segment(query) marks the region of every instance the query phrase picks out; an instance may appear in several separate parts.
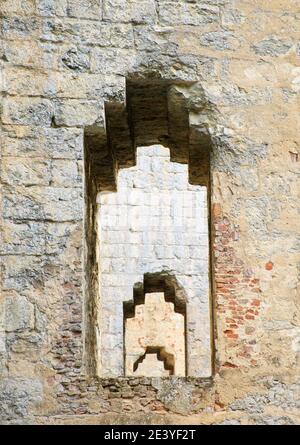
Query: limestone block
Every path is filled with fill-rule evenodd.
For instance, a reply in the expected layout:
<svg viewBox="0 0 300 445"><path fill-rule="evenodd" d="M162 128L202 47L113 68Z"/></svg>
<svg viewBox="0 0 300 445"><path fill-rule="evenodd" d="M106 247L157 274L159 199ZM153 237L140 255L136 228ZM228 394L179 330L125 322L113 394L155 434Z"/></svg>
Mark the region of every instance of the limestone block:
<svg viewBox="0 0 300 445"><path fill-rule="evenodd" d="M56 49L51 42L42 42L24 39L22 40L6 40L3 44L3 50L5 57L10 64L37 69L40 70L41 68L48 69L53 69L57 67L56 56Z"/></svg>
<svg viewBox="0 0 300 445"><path fill-rule="evenodd" d="M158 391L157 396L159 400L163 401L165 405L171 410L182 415L186 415L191 411L192 403L192 385L188 383L186 384L180 379L173 378L163 381L160 379L154 379L154 385Z"/></svg>
<svg viewBox="0 0 300 445"><path fill-rule="evenodd" d="M103 107L99 101L91 100L92 101L77 99L63 99L56 101L55 110L55 121L56 125L69 127L76 126L85 126L97 124L98 126L103 127L104 123L104 112Z"/></svg>
<svg viewBox="0 0 300 445"><path fill-rule="evenodd" d="M12 218L16 220L36 220L68 221L77 221L81 219L82 209L82 190L78 188L46 187L39 187L33 186L22 193L15 193L8 191L4 195L4 205L5 203L4 214L4 218Z"/></svg>
<svg viewBox="0 0 300 445"><path fill-rule="evenodd" d="M135 51L131 50L127 50L116 48L112 48L94 47L91 51L91 71L94 73L117 75L125 75L126 72L132 70L135 63Z"/></svg>
<svg viewBox="0 0 300 445"><path fill-rule="evenodd" d="M160 51L163 55L167 52L169 56L174 56L177 52L178 45L172 41L174 38L174 29L170 27L160 27L156 26L155 29L152 29L147 26L142 26L142 25L134 28L134 32L136 47L140 52L146 51L150 51L151 53Z"/></svg>
<svg viewBox="0 0 300 445"><path fill-rule="evenodd" d="M175 246L174 252L175 256L176 257L180 259L185 258L189 258L189 250L187 246Z"/></svg>
<svg viewBox="0 0 300 445"><path fill-rule="evenodd" d="M17 100L13 98L6 98L3 102L3 122L6 124L37 125L38 126L50 126L53 113L53 105L50 101L46 99L34 98L18 98Z"/></svg>
<svg viewBox="0 0 300 445"><path fill-rule="evenodd" d="M234 37L233 33L226 31L216 31L212 32L209 32L202 35L200 39L200 45L207 46L216 50L221 51L228 49L234 50L238 49L239 45L239 41Z"/></svg>
<svg viewBox="0 0 300 445"><path fill-rule="evenodd" d="M121 102L124 98L124 79L111 75L109 76L101 74L73 73L65 72L62 74L56 74L53 86L55 89L55 95L59 98L84 99L93 99L99 97L103 100L113 99Z"/></svg>
<svg viewBox="0 0 300 445"><path fill-rule="evenodd" d="M174 256L174 250L169 246L156 246L155 250L156 256L159 259L172 259Z"/></svg>
<svg viewBox="0 0 300 445"><path fill-rule="evenodd" d="M3 33L3 37L8 40L18 39L19 40L30 40L38 34L41 29L41 25L40 21L37 17L31 16L24 16L19 17L15 16L16 17L7 17L3 18L2 27Z"/></svg>
<svg viewBox="0 0 300 445"><path fill-rule="evenodd" d="M81 221L82 219L83 204L82 199L82 190L74 188L68 189L69 188L49 187L43 191L42 197L44 204L45 219L50 220L63 222L66 221Z"/></svg>
<svg viewBox="0 0 300 445"><path fill-rule="evenodd" d="M73 128L41 128L43 127L20 128L16 126L10 126L10 130L3 135L3 156L21 157L30 159L35 158L70 159L82 159L83 145L83 133L81 129Z"/></svg>
<svg viewBox="0 0 300 445"><path fill-rule="evenodd" d="M4 210L3 214L4 218L10 219L11 218L17 220L29 219L30 220L40 220L44 218L44 213L40 201L39 192L39 188L37 193L31 189L30 191L23 194L17 193L19 192L14 192L9 189L4 190L3 197Z"/></svg>
<svg viewBox="0 0 300 445"><path fill-rule="evenodd" d="M44 281L43 268L44 262L41 256L27 255L12 255L12 254L5 257L5 268L3 272L3 282L2 287L3 291L8 290L15 290L22 293L31 288L31 286L41 287Z"/></svg>
<svg viewBox="0 0 300 445"><path fill-rule="evenodd" d="M68 0L36 0L36 5L37 13L41 16L49 17L50 16L64 16L67 14L67 10Z"/></svg>
<svg viewBox="0 0 300 445"><path fill-rule="evenodd" d="M110 28L100 22L94 21L80 21L79 19L71 18L62 20L61 18L53 18L44 20L44 23L42 36L44 40L51 42L78 43L82 45L88 42L100 45L101 46L109 46L110 40L110 34L109 32Z"/></svg>
<svg viewBox="0 0 300 445"><path fill-rule="evenodd" d="M19 296L18 297L12 296L7 296L5 300L5 329L7 332L20 331L27 329L34 329L34 307L25 297Z"/></svg>
<svg viewBox="0 0 300 445"><path fill-rule="evenodd" d="M79 4L77 0L68 0L67 9L68 16L73 17L77 17L81 19L88 19L101 20L102 16L102 0L81 0Z"/></svg>
<svg viewBox="0 0 300 445"><path fill-rule="evenodd" d="M28 414L30 418L29 410L30 406L35 403L39 403L42 401L43 393L43 387L41 382L35 379L17 378L5 378L0 383L0 418L4 421L15 419L21 419Z"/></svg>
<svg viewBox="0 0 300 445"><path fill-rule="evenodd" d="M53 186L64 187L82 187L82 179L79 175L77 162L72 160L58 160L52 161L51 166L51 183Z"/></svg>
<svg viewBox="0 0 300 445"><path fill-rule="evenodd" d="M282 39L276 36L269 36L269 37L253 45L253 49L257 54L262 55L276 57L280 56L281 54L285 54L289 51L293 44L292 40L286 39Z"/></svg>
<svg viewBox="0 0 300 445"><path fill-rule="evenodd" d="M48 222L45 226L45 254L59 254L63 253L73 234L79 226L75 223L69 222L65 223L61 222Z"/></svg>
<svg viewBox="0 0 300 445"><path fill-rule="evenodd" d="M17 224L8 220L3 227L2 242L0 248L0 252L4 254L18 254L39 255L45 252L45 227L43 223L34 222L22 223Z"/></svg>
<svg viewBox="0 0 300 445"><path fill-rule="evenodd" d="M133 46L133 31L131 25L127 24L112 24L91 20L93 21L82 21L78 19L72 19L64 20L51 18L51 20L47 19L44 24L42 38L49 42L61 42L84 45L87 44L91 44L103 47L132 48Z"/></svg>
<svg viewBox="0 0 300 445"><path fill-rule="evenodd" d="M25 16L33 14L35 11L35 4L34 0L3 0L1 3L1 14L8 16L12 16L16 15Z"/></svg>
<svg viewBox="0 0 300 445"><path fill-rule="evenodd" d="M75 72L85 72L90 70L90 60L91 56L90 55L91 51L88 47L80 45L75 46L68 46L61 49L61 64L63 68L66 68Z"/></svg>
<svg viewBox="0 0 300 445"><path fill-rule="evenodd" d="M50 162L41 158L34 158L30 159L15 157L5 157L2 162L2 166L1 179L4 183L12 185L24 185L28 186L37 185L49 185L50 177Z"/></svg>
<svg viewBox="0 0 300 445"><path fill-rule="evenodd" d="M154 0L147 1L143 0L142 1L132 0L105 0L104 4L103 13L103 18L108 21L121 23L132 22L136 24L150 24L155 23L156 19L156 5Z"/></svg>
<svg viewBox="0 0 300 445"><path fill-rule="evenodd" d="M34 72L30 70L19 67L7 67L3 72L6 89L10 95L18 95L19 97L26 96L52 96L56 93L55 84L53 76L45 73L39 72Z"/></svg>
<svg viewBox="0 0 300 445"><path fill-rule="evenodd" d="M198 25L204 23L210 23L218 20L218 8L207 5L200 5L192 3L170 2L160 2L158 10L159 14L159 20L161 24L168 25L180 24L189 25Z"/></svg>

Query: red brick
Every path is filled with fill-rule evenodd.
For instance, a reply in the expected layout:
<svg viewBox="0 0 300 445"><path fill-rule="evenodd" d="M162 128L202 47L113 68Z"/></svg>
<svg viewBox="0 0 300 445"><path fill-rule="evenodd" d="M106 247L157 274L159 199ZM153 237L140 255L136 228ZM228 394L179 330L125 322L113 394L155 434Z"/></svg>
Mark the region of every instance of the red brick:
<svg viewBox="0 0 300 445"><path fill-rule="evenodd" d="M270 261L265 264L265 269L269 271L273 269L273 263Z"/></svg>
<svg viewBox="0 0 300 445"><path fill-rule="evenodd" d="M238 339L238 334L229 334L228 333L227 338L232 339Z"/></svg>
<svg viewBox="0 0 300 445"><path fill-rule="evenodd" d="M254 299L253 301L252 299L251 305L254 306L260 306L260 300L256 299Z"/></svg>
<svg viewBox="0 0 300 445"><path fill-rule="evenodd" d="M216 203L214 203L212 209L212 213L214 218L219 218L221 215L221 208L220 204Z"/></svg>

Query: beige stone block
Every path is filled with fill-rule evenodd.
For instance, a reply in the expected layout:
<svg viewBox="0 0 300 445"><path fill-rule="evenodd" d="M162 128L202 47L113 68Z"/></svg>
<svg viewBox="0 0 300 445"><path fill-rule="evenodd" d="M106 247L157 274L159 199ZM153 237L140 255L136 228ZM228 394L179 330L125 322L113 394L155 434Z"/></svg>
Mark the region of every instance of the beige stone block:
<svg viewBox="0 0 300 445"><path fill-rule="evenodd" d="M152 377L159 375L162 376L171 374L179 376L184 376L186 367L185 348L185 323L183 315L175 312L173 303L169 303L165 302L164 293L149 293L145 295L145 303L140 305L135 306L135 316L132 318L127 318L125 324L125 371L126 375L142 375ZM141 370L139 367L141 359Z"/></svg>
<svg viewBox="0 0 300 445"><path fill-rule="evenodd" d="M5 86L7 91L9 95L28 96L50 96L55 94L55 85L53 76L45 72L42 72L30 69L26 69L21 67L7 67L3 72Z"/></svg>
<svg viewBox="0 0 300 445"><path fill-rule="evenodd" d="M1 178L3 182L8 184L15 185L49 185L50 177L50 167L49 162L41 158L30 159L14 157L5 157L2 162L2 169Z"/></svg>
<svg viewBox="0 0 300 445"><path fill-rule="evenodd" d="M68 16L73 17L77 17L81 19L86 19L101 20L102 16L102 0L82 0L79 2L76 0L68 0Z"/></svg>
<svg viewBox="0 0 300 445"><path fill-rule="evenodd" d="M34 13L35 11L35 0L2 0L1 2L0 9L0 13L7 16L21 15L30 15Z"/></svg>
<svg viewBox="0 0 300 445"><path fill-rule="evenodd" d="M3 123L8 124L28 125L39 126L51 126L51 119L53 115L53 104L48 99L21 97L23 98L12 98L6 97L3 102L3 113L2 117Z"/></svg>
<svg viewBox="0 0 300 445"><path fill-rule="evenodd" d="M92 100L68 99L64 99L66 100L61 100L56 103L55 112L55 121L57 125L61 126L72 127L90 125L96 125L100 127L104 127L104 112L103 105L98 101Z"/></svg>

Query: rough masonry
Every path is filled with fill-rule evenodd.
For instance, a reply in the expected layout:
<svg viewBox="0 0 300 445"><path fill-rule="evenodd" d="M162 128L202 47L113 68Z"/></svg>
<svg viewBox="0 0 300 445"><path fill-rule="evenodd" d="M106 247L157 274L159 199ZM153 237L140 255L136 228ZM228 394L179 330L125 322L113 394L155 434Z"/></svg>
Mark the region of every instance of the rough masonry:
<svg viewBox="0 0 300 445"><path fill-rule="evenodd" d="M2 0L0 6L1 180L1 204L0 385L0 423L107 423L300 424L300 400L299 221L299 166L300 12L298 0L208 0L204 2L183 0ZM190 185L207 186L210 254L212 377L144 377L100 378L96 354L99 349L100 303L94 297L99 281L99 246L96 219L96 196L100 191L115 191L117 174L135 166L137 147L148 147L159 143L170 149L170 160L187 165Z"/></svg>

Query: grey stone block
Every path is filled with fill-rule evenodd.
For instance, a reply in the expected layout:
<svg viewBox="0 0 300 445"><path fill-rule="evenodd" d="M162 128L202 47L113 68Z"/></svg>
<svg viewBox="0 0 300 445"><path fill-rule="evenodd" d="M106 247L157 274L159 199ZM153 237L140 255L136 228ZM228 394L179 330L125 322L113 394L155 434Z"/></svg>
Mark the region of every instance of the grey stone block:
<svg viewBox="0 0 300 445"><path fill-rule="evenodd" d="M12 296L7 296L5 300L5 329L7 332L20 331L27 329L34 329L34 307L25 297L19 296L16 297Z"/></svg>

